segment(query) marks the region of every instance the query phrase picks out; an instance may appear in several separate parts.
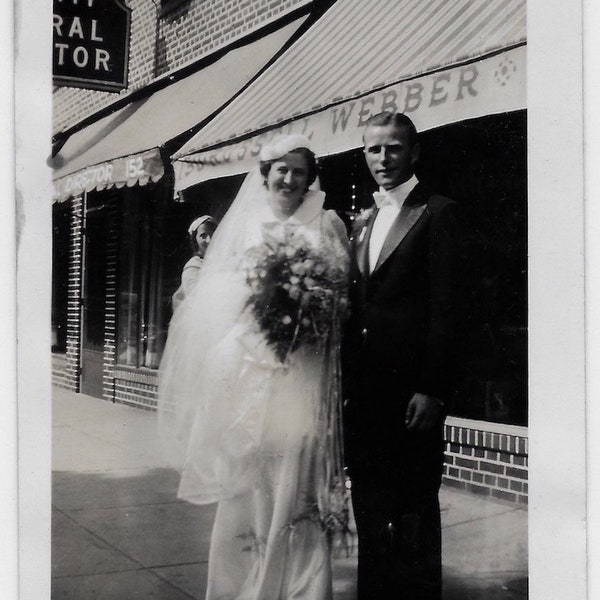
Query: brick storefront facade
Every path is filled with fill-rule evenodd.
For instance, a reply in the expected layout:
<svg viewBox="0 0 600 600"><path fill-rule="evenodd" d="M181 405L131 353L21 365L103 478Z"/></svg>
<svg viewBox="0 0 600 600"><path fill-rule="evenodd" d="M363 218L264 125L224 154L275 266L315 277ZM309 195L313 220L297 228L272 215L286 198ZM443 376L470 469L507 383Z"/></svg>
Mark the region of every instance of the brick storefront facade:
<svg viewBox="0 0 600 600"><path fill-rule="evenodd" d="M277 20L294 10L311 4L311 0L182 0L178 2L161 0L126 0L125 4L132 9L130 46L129 87L119 94L64 87L55 88L53 94L53 133L68 129L95 112L108 106L117 98L144 87L157 78L186 66ZM162 10L161 6L172 6L171 10Z"/></svg>
<svg viewBox="0 0 600 600"><path fill-rule="evenodd" d="M132 9L129 61L129 88L119 94L68 87L55 87L53 94L54 133L66 130L111 104L118 98L148 85L158 78L188 65L271 23L295 10L304 7L309 10L310 0L126 0L125 4ZM66 353L53 357L53 380L56 384L78 392L81 372L81 312L83 261L83 230L84 216L83 197L69 199L71 216L69 248L69 261ZM107 247L106 283L107 287L103 379L104 398L113 399L115 392L113 369L116 363L117 291L117 237L112 237ZM112 199L112 213L116 224L117 206Z"/></svg>
<svg viewBox="0 0 600 600"><path fill-rule="evenodd" d="M195 63L259 30L295 12L317 6L322 8L332 3L324 0L122 0L132 9L129 74L129 87L119 94L64 87L55 88L53 95L54 133L66 132L128 95ZM528 428L449 417L445 427L446 452L443 481L446 485L520 504L527 504ZM111 224L106 242L104 324L102 379L102 397L106 400L155 411L157 398L157 369L144 366L132 366L118 358L119 343L119 285L120 224L122 204L114 194L107 195L104 204ZM70 220L66 318L66 346L52 360L53 384L80 392L81 368L82 306L85 242L84 238L85 208L84 198L80 196L68 199ZM165 204L173 202L172 185L165 176L157 187L157 194L165 194Z"/></svg>

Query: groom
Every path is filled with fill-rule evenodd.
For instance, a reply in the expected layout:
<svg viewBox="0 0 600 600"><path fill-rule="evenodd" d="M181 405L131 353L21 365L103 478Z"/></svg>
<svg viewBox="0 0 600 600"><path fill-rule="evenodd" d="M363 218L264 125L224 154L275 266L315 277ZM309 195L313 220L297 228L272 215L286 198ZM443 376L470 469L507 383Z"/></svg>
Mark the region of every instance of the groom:
<svg viewBox="0 0 600 600"><path fill-rule="evenodd" d="M421 151L413 122L403 114L383 112L368 119L363 137L366 163L380 190L374 194L375 208L357 218L351 240L353 248L351 298L352 313L344 343L345 415L346 449L359 542L358 577L358 600L376 599L431 600L441 599L441 533L438 495L443 463L443 422L454 375L453 359L456 354L456 249L455 202L434 193L416 179L413 169Z"/></svg>

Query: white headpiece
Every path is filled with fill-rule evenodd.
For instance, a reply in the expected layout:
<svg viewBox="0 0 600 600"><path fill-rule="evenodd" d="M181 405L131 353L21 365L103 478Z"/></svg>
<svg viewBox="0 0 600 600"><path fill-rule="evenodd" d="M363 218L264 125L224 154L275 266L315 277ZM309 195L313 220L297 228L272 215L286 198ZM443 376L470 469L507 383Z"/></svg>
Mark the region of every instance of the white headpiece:
<svg viewBox="0 0 600 600"><path fill-rule="evenodd" d="M308 138L301 134L291 134L278 137L272 142L261 149L260 156L260 160L263 161L275 160L284 156L291 151L298 148L306 148L312 151L310 142Z"/></svg>
<svg viewBox="0 0 600 600"><path fill-rule="evenodd" d="M188 229L188 233L191 235L204 223L208 221L214 221L216 225L215 219L209 215L204 215L197 218L189 225Z"/></svg>

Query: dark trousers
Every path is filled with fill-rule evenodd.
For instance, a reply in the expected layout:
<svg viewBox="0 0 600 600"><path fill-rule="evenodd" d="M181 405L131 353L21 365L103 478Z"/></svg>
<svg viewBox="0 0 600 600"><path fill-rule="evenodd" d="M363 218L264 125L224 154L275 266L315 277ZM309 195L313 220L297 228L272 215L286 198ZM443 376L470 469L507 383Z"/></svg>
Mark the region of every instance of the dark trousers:
<svg viewBox="0 0 600 600"><path fill-rule="evenodd" d="M407 506L400 494L367 478L363 480L360 476L352 478L352 493L359 543L358 570L358 600L384 599L415 600L441 600L441 539L440 510L437 494L421 498Z"/></svg>
<svg viewBox="0 0 600 600"><path fill-rule="evenodd" d="M427 433L406 431L404 420L407 400L397 403L382 395L369 394L370 405L365 401L351 405L346 413L346 453L352 485L352 498L358 534L358 600L441 600L441 537L440 510L438 497L443 463L443 439L442 424Z"/></svg>

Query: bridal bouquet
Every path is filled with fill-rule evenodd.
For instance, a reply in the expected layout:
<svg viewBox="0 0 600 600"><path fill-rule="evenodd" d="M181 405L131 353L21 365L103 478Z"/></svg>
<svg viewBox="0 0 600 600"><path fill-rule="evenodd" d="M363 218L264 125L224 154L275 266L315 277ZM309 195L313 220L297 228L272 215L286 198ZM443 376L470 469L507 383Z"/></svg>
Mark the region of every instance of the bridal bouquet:
<svg viewBox="0 0 600 600"><path fill-rule="evenodd" d="M285 363L288 355L302 346L318 346L326 341L335 318L347 309L347 276L342 263L333 251L329 253L310 246L303 237L289 237L284 241L273 239L250 249L248 255L249 265L247 273L247 282L251 291L247 304L267 342L281 363Z"/></svg>

